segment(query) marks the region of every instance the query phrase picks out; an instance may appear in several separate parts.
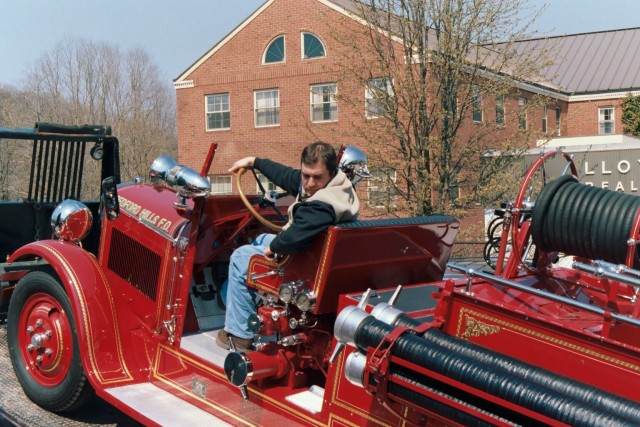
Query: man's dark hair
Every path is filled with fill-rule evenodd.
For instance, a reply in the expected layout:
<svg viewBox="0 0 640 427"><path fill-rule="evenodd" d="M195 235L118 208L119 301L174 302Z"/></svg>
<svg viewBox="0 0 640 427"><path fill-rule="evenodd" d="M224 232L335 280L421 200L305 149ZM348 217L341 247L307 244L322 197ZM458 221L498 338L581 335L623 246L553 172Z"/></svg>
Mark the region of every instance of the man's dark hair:
<svg viewBox="0 0 640 427"><path fill-rule="evenodd" d="M301 163L308 166L311 166L315 164L320 160L324 163L329 172L330 176L335 176L337 172L337 157L334 148L328 143L321 141L317 141L305 147L301 155Z"/></svg>

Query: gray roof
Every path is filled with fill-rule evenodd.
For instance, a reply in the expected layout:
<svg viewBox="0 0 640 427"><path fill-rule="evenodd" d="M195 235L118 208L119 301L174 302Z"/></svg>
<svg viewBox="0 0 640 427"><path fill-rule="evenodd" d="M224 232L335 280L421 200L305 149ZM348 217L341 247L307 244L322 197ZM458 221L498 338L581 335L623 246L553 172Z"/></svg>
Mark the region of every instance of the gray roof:
<svg viewBox="0 0 640 427"><path fill-rule="evenodd" d="M557 36L518 41L515 47L523 52L542 49L553 53L554 64L542 70L541 80L532 83L568 95L605 93L610 92L623 92L640 90L640 27L634 28ZM328 0L340 7L357 14L357 9L351 0Z"/></svg>
<svg viewBox="0 0 640 427"><path fill-rule="evenodd" d="M519 49L525 50L536 49L550 49L556 58L555 64L543 70L543 76L550 87L554 87L566 94L591 94L613 92L624 92L640 89L640 28L632 28L616 30L568 35L526 40L517 43ZM545 87L545 82L539 82Z"/></svg>

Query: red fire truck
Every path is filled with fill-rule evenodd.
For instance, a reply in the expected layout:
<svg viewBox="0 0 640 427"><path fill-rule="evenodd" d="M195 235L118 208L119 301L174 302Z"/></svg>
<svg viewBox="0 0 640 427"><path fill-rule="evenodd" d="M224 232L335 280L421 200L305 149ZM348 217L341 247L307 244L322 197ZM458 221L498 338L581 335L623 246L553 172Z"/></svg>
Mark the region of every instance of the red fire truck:
<svg viewBox="0 0 640 427"><path fill-rule="evenodd" d="M257 290L261 301L249 324L255 334L252 352L225 351L215 344L216 332L223 326L225 306L219 294L233 249L276 227L284 207L269 194L261 196L210 195L206 175L216 150L213 146L200 173L162 156L151 165L149 182L118 183L117 175L104 176L99 203L94 208L72 198L57 204L52 213L53 238L34 241L12 250L0 273L4 301L8 301L7 332L12 365L28 398L54 412L72 411L87 402L94 393L146 425L418 425L441 426L536 425L573 426L640 425L640 324L638 299L640 258L636 250L640 225L640 199L580 184L570 157L564 175L548 183L545 164L564 155L548 153L531 166L514 201L506 205L496 245L499 249L493 273L448 264L459 275L443 279L459 222L443 215L352 222L329 227L306 252L275 260L253 256L246 285ZM568 268L555 264L562 254L576 258ZM106 134L92 143L108 153ZM95 252L84 240L97 233Z"/></svg>

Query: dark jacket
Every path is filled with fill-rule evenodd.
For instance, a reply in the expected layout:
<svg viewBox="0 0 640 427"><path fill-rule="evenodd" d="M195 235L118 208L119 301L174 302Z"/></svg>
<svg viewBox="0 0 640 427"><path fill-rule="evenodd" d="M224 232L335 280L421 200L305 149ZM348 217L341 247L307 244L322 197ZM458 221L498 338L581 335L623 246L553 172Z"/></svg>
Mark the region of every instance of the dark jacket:
<svg viewBox="0 0 640 427"><path fill-rule="evenodd" d="M285 229L270 243L270 248L274 253L283 254L291 254L306 250L312 243L314 238L317 234L326 230L328 226L339 222L353 220L357 217L359 202L351 184L341 171L324 188L306 200L300 200L301 187L301 171L266 159L255 158L254 167L279 187L283 189L296 198L296 202L290 208L290 219Z"/></svg>

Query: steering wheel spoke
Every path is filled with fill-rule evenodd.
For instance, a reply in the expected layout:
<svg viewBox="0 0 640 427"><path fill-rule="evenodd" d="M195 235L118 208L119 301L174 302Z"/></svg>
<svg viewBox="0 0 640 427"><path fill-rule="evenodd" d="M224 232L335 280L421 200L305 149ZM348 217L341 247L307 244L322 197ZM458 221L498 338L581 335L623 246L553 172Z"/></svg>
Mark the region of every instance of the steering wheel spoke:
<svg viewBox="0 0 640 427"><path fill-rule="evenodd" d="M270 192L266 191L263 186L254 170L252 170L253 175L262 193L259 201L253 203L248 200L242 189L241 178L246 171L245 167L238 170L236 181L239 195L244 205L257 220L267 227L275 231L281 231L282 227L266 219L260 212L267 209L272 208L282 221L286 223L287 219L276 205L276 201L289 194L287 193L278 194L274 195Z"/></svg>

